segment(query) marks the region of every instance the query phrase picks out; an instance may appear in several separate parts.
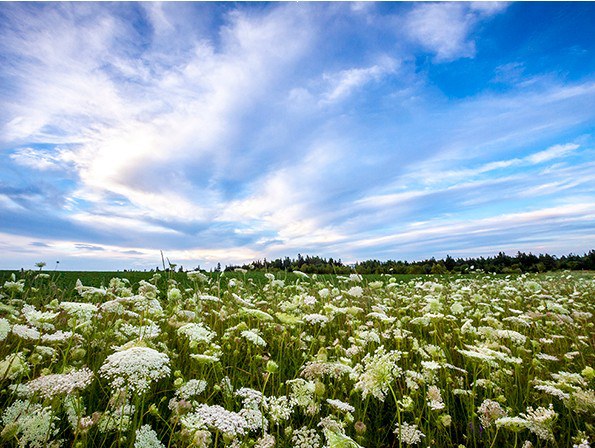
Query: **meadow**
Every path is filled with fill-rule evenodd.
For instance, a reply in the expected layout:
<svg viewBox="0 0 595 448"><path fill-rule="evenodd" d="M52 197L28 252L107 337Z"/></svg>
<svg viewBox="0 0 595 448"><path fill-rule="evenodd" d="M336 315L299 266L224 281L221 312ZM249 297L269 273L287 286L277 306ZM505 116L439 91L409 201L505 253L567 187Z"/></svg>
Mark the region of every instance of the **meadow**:
<svg viewBox="0 0 595 448"><path fill-rule="evenodd" d="M9 447L294 447L365 448L386 447L589 447L595 436L595 276L591 273L561 273L501 276L478 273L464 276L319 275L239 272L227 273L64 273L30 271L0 273L0 444Z"/></svg>

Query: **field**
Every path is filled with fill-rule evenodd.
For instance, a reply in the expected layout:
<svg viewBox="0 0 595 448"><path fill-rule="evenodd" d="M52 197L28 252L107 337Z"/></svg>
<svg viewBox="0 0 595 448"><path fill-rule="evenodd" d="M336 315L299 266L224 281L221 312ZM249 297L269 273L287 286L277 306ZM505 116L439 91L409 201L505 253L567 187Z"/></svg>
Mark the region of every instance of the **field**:
<svg viewBox="0 0 595 448"><path fill-rule="evenodd" d="M75 446L80 447L344 447L588 447L595 437L595 276L591 273L498 276L479 274L464 276L308 276L304 274L223 273L50 273L40 272L0 272L0 422L2 446L41 447Z"/></svg>

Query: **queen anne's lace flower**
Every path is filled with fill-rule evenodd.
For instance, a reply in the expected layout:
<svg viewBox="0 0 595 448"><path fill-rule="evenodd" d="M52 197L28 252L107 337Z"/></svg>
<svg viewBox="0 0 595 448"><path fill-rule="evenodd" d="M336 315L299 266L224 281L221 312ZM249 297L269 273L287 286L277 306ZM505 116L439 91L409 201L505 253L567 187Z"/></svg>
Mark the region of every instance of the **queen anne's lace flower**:
<svg viewBox="0 0 595 448"><path fill-rule="evenodd" d="M21 311L23 316L27 322L34 327L43 330L52 330L55 328L52 322L57 317L59 313L51 312L44 312L37 310L33 305L27 304L23 306Z"/></svg>
<svg viewBox="0 0 595 448"><path fill-rule="evenodd" d="M210 429L217 430L230 437L235 437L239 435L244 435L246 429L248 425L246 419L242 416L234 412L229 411L218 405L209 406L205 404L200 404L194 412L183 417L181 421L183 427L191 431Z"/></svg>
<svg viewBox="0 0 595 448"><path fill-rule="evenodd" d="M258 334L258 330L244 330L239 334L247 340L258 346L266 347L267 344L265 340Z"/></svg>
<svg viewBox="0 0 595 448"><path fill-rule="evenodd" d="M489 399L485 399L477 409L478 416L482 426L486 428L490 427L497 419L507 416L507 412L501 407L499 403Z"/></svg>
<svg viewBox="0 0 595 448"><path fill-rule="evenodd" d="M440 389L437 386L433 385L428 388L427 394L428 404L431 410L437 410L444 409L445 405L442 398Z"/></svg>
<svg viewBox="0 0 595 448"><path fill-rule="evenodd" d="M11 328L10 324L7 319L1 318L0 319L0 341L2 341L6 339L11 330Z"/></svg>
<svg viewBox="0 0 595 448"><path fill-rule="evenodd" d="M371 395L383 401L385 397L391 382L401 374L401 370L397 363L401 355L399 351L392 351L386 352L383 346L380 346L373 355L367 354L362 361L363 365L357 366L353 375L357 380L354 388L361 391L364 398Z"/></svg>
<svg viewBox="0 0 595 448"><path fill-rule="evenodd" d="M289 401L287 397L283 396L278 397L274 396L266 397L265 403L265 407L272 422L277 423L289 419L293 411L293 403Z"/></svg>
<svg viewBox="0 0 595 448"><path fill-rule="evenodd" d="M61 302L59 306L63 310L68 314L74 317L80 321L88 321L92 319L94 315L98 312L98 307L92 303L78 302Z"/></svg>
<svg viewBox="0 0 595 448"><path fill-rule="evenodd" d="M337 410L344 412L354 412L355 408L348 403L346 403L342 401L334 399L326 399L327 403Z"/></svg>
<svg viewBox="0 0 595 448"><path fill-rule="evenodd" d="M145 347L132 347L109 355L99 371L100 375L110 381L112 388L117 389L126 390L130 393L145 393L149 388L151 383L167 376L170 372L168 356L153 349Z"/></svg>
<svg viewBox="0 0 595 448"><path fill-rule="evenodd" d="M345 292L349 295L353 297L359 298L360 297L363 295L363 289L359 286L353 286L347 291Z"/></svg>
<svg viewBox="0 0 595 448"><path fill-rule="evenodd" d="M257 409L248 408L244 408L239 411L239 415L243 417L246 421L246 429L253 431L256 431L262 429L267 430L269 422L263 415L261 411Z"/></svg>
<svg viewBox="0 0 595 448"><path fill-rule="evenodd" d="M394 432L399 440L403 443L407 445L414 445L420 443L425 436L418 428L417 430L417 425L412 425L406 422L399 424Z"/></svg>
<svg viewBox="0 0 595 448"><path fill-rule="evenodd" d="M5 427L12 426L19 436L19 445L22 447L39 448L43 448L47 446L47 439L52 436L57 434L58 430L54 422L55 418L51 408L42 406L38 404L27 401L17 400L2 413L2 422Z"/></svg>
<svg viewBox="0 0 595 448"><path fill-rule="evenodd" d="M72 332L59 330L51 334L44 334L41 339L43 343L61 342L65 341L69 339L74 335Z"/></svg>
<svg viewBox="0 0 595 448"><path fill-rule="evenodd" d="M139 429L135 431L135 439L134 448L166 448L160 441L155 431L151 427L150 425L146 424Z"/></svg>
<svg viewBox="0 0 595 448"><path fill-rule="evenodd" d="M264 398L263 394L259 391L249 388L239 388L234 394L242 398L243 406L245 408L257 409L260 408Z"/></svg>
<svg viewBox="0 0 595 448"><path fill-rule="evenodd" d="M178 329L178 334L186 336L191 342L200 343L204 343L208 344L217 334L207 328L203 325L199 323L189 323L184 325Z"/></svg>
<svg viewBox="0 0 595 448"><path fill-rule="evenodd" d="M30 327L26 325L19 324L15 324L12 328L12 333L24 340L39 340L42 334L35 328Z"/></svg>
<svg viewBox="0 0 595 448"><path fill-rule="evenodd" d="M94 375L92 371L87 368L82 369L63 374L52 374L39 377L29 382L27 385L31 393L38 393L45 398L50 398L57 395L66 394L70 394L78 390L83 390L92 382Z"/></svg>
<svg viewBox="0 0 595 448"><path fill-rule="evenodd" d="M276 443L275 438L274 436L269 434L265 434L255 442L254 448L274 448Z"/></svg>
<svg viewBox="0 0 595 448"><path fill-rule="evenodd" d="M554 441L554 436L552 430L552 425L554 420L557 416L557 413L553 410L553 406L551 404L549 408L539 407L535 411L532 407L528 407L526 412L519 415L528 421L527 428L541 439Z"/></svg>
<svg viewBox="0 0 595 448"><path fill-rule="evenodd" d="M207 382L203 380L192 379L183 385L176 391L176 395L180 398L184 400L188 400L193 397L201 394L206 388L208 384Z"/></svg>
<svg viewBox="0 0 595 448"><path fill-rule="evenodd" d="M321 441L320 437L314 429L310 429L304 426L304 427L297 429L293 434L291 441L293 447L298 448L319 448Z"/></svg>

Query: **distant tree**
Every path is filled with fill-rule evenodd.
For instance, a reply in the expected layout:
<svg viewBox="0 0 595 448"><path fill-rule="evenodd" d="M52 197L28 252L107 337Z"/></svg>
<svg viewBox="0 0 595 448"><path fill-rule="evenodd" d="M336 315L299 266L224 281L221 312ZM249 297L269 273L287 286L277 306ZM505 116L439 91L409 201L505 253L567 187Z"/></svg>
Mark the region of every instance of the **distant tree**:
<svg viewBox="0 0 595 448"><path fill-rule="evenodd" d="M447 274L448 272L448 270L445 265L441 262L437 263L431 268L431 274Z"/></svg>

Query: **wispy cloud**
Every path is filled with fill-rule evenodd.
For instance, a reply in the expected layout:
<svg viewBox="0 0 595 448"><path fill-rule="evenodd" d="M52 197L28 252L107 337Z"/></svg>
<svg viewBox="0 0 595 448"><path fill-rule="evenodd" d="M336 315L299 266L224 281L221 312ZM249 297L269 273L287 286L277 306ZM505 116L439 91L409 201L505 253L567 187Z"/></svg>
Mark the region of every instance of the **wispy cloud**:
<svg viewBox="0 0 595 448"><path fill-rule="evenodd" d="M411 11L407 14L404 26L409 37L427 51L434 53L436 62L446 62L457 58L474 57L476 53L475 40L469 35L480 20L501 12L506 8L506 4L498 2L472 3L447 2L445 3L420 3Z"/></svg>

